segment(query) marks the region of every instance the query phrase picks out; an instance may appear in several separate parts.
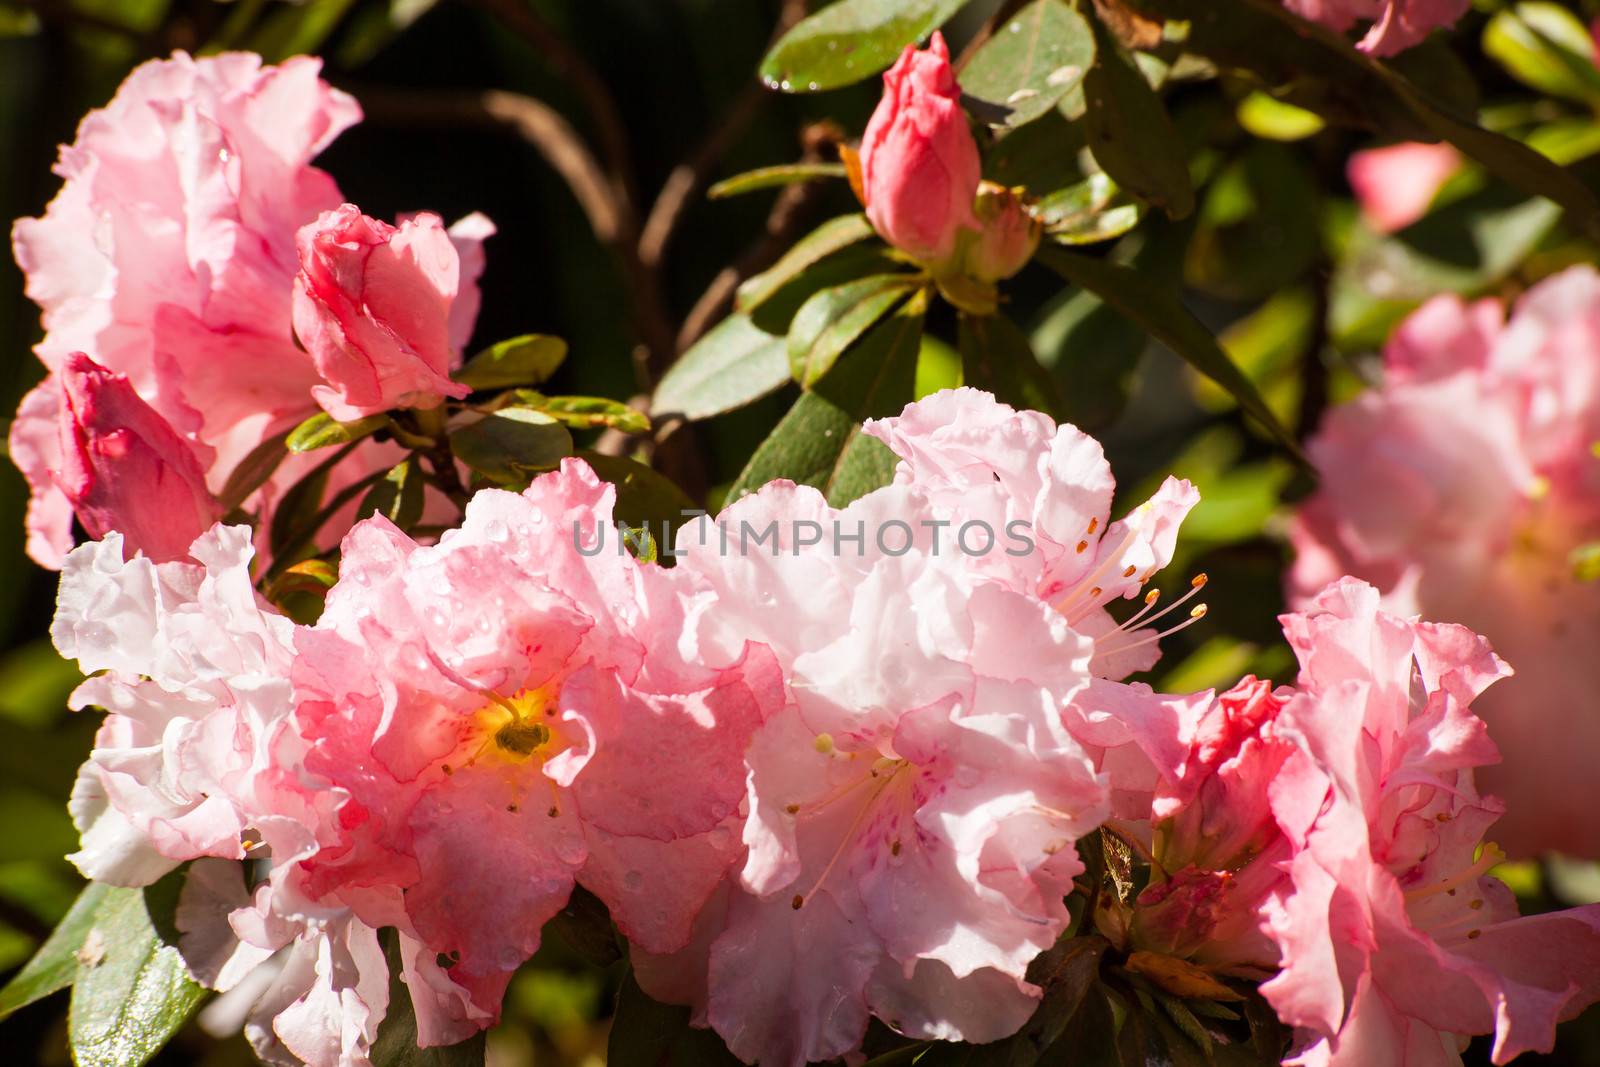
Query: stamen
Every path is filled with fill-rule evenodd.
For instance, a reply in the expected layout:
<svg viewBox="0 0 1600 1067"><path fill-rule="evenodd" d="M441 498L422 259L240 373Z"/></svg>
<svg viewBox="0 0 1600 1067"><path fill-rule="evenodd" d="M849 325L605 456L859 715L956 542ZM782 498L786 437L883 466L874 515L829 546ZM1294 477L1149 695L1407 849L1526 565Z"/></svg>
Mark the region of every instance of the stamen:
<svg viewBox="0 0 1600 1067"><path fill-rule="evenodd" d="M1171 613L1196 596L1206 585L1209 579L1205 573L1199 573L1191 582L1191 588L1184 596L1175 601L1164 609L1143 621L1142 626L1148 626ZM1123 622L1117 629L1131 633L1135 625L1139 623L1144 611ZM1156 591L1152 591L1152 595L1146 598L1147 605L1154 605Z"/></svg>
<svg viewBox="0 0 1600 1067"><path fill-rule="evenodd" d="M822 886L854 839L855 832L874 803L898 774L900 769L906 765L904 761L900 761L895 771L879 780L870 797L866 799L842 835L839 843L828 863L807 893L796 895L790 905L798 911L810 897Z"/></svg>
<svg viewBox="0 0 1600 1067"><path fill-rule="evenodd" d="M1152 634L1142 639L1125 644L1104 648L1097 647L1096 652L1108 654L1126 652L1161 640L1185 629L1204 618L1208 610L1207 604L1200 604L1190 611L1188 619L1183 622L1164 631Z"/></svg>
<svg viewBox="0 0 1600 1067"><path fill-rule="evenodd" d="M1449 892L1465 884L1472 883L1484 875L1492 868L1505 861L1505 855L1496 844L1485 841L1478 859L1474 863L1443 881L1430 885L1405 891L1404 895L1408 901L1420 900L1444 892Z"/></svg>
<svg viewBox="0 0 1600 1067"><path fill-rule="evenodd" d="M1086 587L1090 587L1088 595L1091 601L1097 599L1101 592L1100 586L1089 586L1115 565L1115 561L1128 549L1137 538L1138 530L1130 525L1125 531L1121 541L1112 552L1106 553L1097 567L1090 573L1082 578L1067 595L1057 602L1056 609L1066 616L1079 606L1079 601Z"/></svg>
<svg viewBox="0 0 1600 1067"><path fill-rule="evenodd" d="M1087 527L1087 533L1091 535L1094 534L1098 526L1098 517L1091 517Z"/></svg>

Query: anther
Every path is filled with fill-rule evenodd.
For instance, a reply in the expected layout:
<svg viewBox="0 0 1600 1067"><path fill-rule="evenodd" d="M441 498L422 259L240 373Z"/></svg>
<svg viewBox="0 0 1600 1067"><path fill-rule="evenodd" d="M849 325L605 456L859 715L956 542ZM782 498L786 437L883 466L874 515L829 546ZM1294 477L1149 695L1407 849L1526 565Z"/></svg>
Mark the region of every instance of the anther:
<svg viewBox="0 0 1600 1067"><path fill-rule="evenodd" d="M1087 534L1094 534L1098 526L1098 517L1091 517L1087 527Z"/></svg>
<svg viewBox="0 0 1600 1067"><path fill-rule="evenodd" d="M1088 540L1081 540L1077 543L1076 550L1077 553L1084 553L1088 547Z"/></svg>
<svg viewBox="0 0 1600 1067"><path fill-rule="evenodd" d="M1133 577L1137 570L1136 566L1130 564L1123 572L1123 577L1126 578Z"/></svg>
<svg viewBox="0 0 1600 1067"><path fill-rule="evenodd" d="M803 906L805 901L803 895L797 894L792 898L791 907L794 910L800 910Z"/></svg>
<svg viewBox="0 0 1600 1067"><path fill-rule="evenodd" d="M830 733L819 733L814 740L814 748L820 754L827 755L833 752L835 747L834 740Z"/></svg>

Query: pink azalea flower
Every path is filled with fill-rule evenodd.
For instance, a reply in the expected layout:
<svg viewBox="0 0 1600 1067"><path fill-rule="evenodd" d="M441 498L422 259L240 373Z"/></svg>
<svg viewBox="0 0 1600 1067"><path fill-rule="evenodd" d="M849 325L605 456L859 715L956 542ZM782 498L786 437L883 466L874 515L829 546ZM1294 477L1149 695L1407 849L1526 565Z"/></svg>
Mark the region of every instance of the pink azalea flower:
<svg viewBox="0 0 1600 1067"><path fill-rule="evenodd" d="M1200 498L1189 482L1169 477L1153 497L1116 522L1109 520L1115 481L1098 442L1071 425L1058 425L1042 413L1014 410L983 391L964 388L942 391L908 406L900 416L866 422L862 431L883 441L900 457L895 483L914 487L928 498L937 517L950 523L945 540L973 546L968 565L1006 587L1048 601L1079 632L1094 639L1093 674L1113 680L1153 666L1160 654L1155 632L1118 624L1104 608L1112 601L1146 595L1144 585L1171 560L1180 523ZM988 530L996 542L990 551L977 552ZM1152 621L1150 612L1139 612L1134 618Z"/></svg>
<svg viewBox="0 0 1600 1067"><path fill-rule="evenodd" d="M347 203L302 228L297 236L301 269L295 280L294 328L327 385L314 386L311 393L331 416L346 421L400 407L434 407L445 397L464 398L471 390L447 378L460 355L450 336L450 319L461 276L458 252L437 216L425 213L406 220L396 228L364 215Z"/></svg>
<svg viewBox="0 0 1600 1067"><path fill-rule="evenodd" d="M1105 784L1064 726L1061 709L1088 681L1089 643L1039 600L972 577L955 553L935 553L924 528L900 556L877 547L875 532L931 514L924 499L907 487L890 487L836 511L813 490L778 482L679 534L673 580L709 596L684 635L685 654L709 664L732 662L748 639L770 646L787 679L792 702L760 727L748 751L749 816L742 834L747 851L737 882L703 909L691 944L673 960L636 953L638 978L655 997L695 1003L696 1012L746 1061L796 1065L846 1054L857 1048L873 1014L906 1035L985 1042L1006 1036L1028 1019L1039 992L1024 980L1028 962L1056 939L1068 920L1062 897L1081 868L1072 841L1098 824L1106 809ZM820 530L864 531L861 549L803 551L811 523Z"/></svg>
<svg viewBox="0 0 1600 1067"><path fill-rule="evenodd" d="M1381 233L1390 233L1403 229L1425 216L1439 190L1461 166L1461 155L1450 144L1441 142L1437 144L1404 143L1357 152L1351 156L1347 166L1348 179L1365 219L1372 228Z"/></svg>
<svg viewBox="0 0 1600 1067"><path fill-rule="evenodd" d="M106 108L89 113L55 167L65 183L42 217L18 220L13 231L14 254L27 279L27 294L41 306L45 337L36 350L52 377L24 399L11 432L12 455L29 480L28 551L39 564L58 569L72 544L72 505L57 484L61 455L50 442L63 388L57 377L74 351L126 379L134 392L190 446L214 494L255 446L318 411L310 391L321 381L315 363L295 342L291 326L297 230L342 201L334 181L309 161L361 115L354 100L318 79L319 60L300 56L272 68L252 54L230 53L196 60L182 53L144 64L131 73ZM450 310L452 344L463 344L478 302L475 283L487 221L478 216L462 221L460 295ZM330 474L330 492L399 460L398 449L368 444ZM249 503L266 521L280 496L323 457L291 457Z"/></svg>
<svg viewBox="0 0 1600 1067"><path fill-rule="evenodd" d="M982 171L978 149L959 101L960 95L943 35L935 31L925 51L908 44L899 60L884 75L884 93L866 128L860 148L863 192L867 215L883 239L920 261L933 262L950 259L963 232L973 233L981 229L973 210Z"/></svg>
<svg viewBox="0 0 1600 1067"><path fill-rule="evenodd" d="M1267 905L1269 932L1282 950L1282 972L1261 988L1282 1019L1300 1029L1293 1063L1329 1067L1387 1062L1409 1066L1457 1064L1468 1035L1494 1033L1494 1063L1553 1046L1555 1025L1600 997L1600 905L1519 918L1510 890L1486 873L1502 856L1482 839L1503 808L1476 790L1472 772L1498 755L1470 704L1487 685L1509 673L1484 640L1463 627L1409 621L1381 610L1377 590L1353 578L1330 585L1302 614L1284 616L1285 630L1300 661L1299 691L1278 716L1278 732L1302 750L1281 769L1270 789L1271 807L1294 852L1288 866L1292 887Z"/></svg>
<svg viewBox="0 0 1600 1067"><path fill-rule="evenodd" d="M331 837L304 863L310 896L343 901L370 926L403 925L448 965L449 980L470 992L474 1028L494 1020L510 974L538 948L541 930L581 881L605 901L619 927L642 951L675 952L689 939L691 921L738 853L736 818L744 793L744 752L751 733L781 701L781 682L769 655L754 646L717 670L678 661L672 643L683 612L654 569L616 552L580 553L609 525L614 492L579 461L571 460L520 495L488 489L473 497L462 526L424 548L379 518L359 523L343 541L341 576L316 627L297 634L296 721L310 748L305 767L347 794Z"/></svg>
<svg viewBox="0 0 1600 1067"><path fill-rule="evenodd" d="M1574 547L1600 538L1600 464L1590 450L1600 431L1600 275L1576 267L1533 288L1516 305L1508 323L1493 300L1470 305L1446 296L1427 304L1401 326L1385 352L1385 383L1329 415L1308 449L1323 475L1320 490L1301 507L1291 532L1298 557L1289 580L1291 598L1303 602L1331 579L1348 572L1376 584L1391 611L1455 619L1485 634L1520 673L1477 701L1506 760L1480 774L1481 783L1509 805L1499 838L1516 856L1556 849L1580 856L1600 857L1600 823L1585 800L1591 777L1586 754L1600 748L1600 669L1593 656L1600 585L1575 579L1568 559Z"/></svg>
<svg viewBox="0 0 1600 1067"><path fill-rule="evenodd" d="M1359 22L1372 23L1357 47L1373 55L1383 57L1391 56L1422 42L1436 29L1451 26L1465 14L1470 6L1470 0L1284 0L1285 6L1298 15L1340 32L1346 31Z"/></svg>

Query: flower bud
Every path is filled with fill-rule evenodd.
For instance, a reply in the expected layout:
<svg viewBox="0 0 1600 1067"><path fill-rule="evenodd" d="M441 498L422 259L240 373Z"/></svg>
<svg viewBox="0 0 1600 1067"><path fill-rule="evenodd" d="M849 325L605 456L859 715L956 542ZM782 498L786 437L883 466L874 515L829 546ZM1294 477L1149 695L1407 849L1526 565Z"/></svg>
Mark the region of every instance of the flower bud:
<svg viewBox="0 0 1600 1067"><path fill-rule="evenodd" d="M60 404L58 412L61 458L56 480L85 530L96 540L113 530L122 532L126 552L140 551L158 563L187 557L191 544L220 517L221 507L206 486L203 469L191 446L137 394L125 376L108 371L81 352L69 355L59 374Z"/></svg>
<svg viewBox="0 0 1600 1067"><path fill-rule="evenodd" d="M930 263L948 259L956 250L959 231L979 229L972 207L981 176L978 149L959 102L959 92L942 35L936 32L925 52L910 45L884 77L884 94L866 129L860 151L864 200L868 217L883 239L917 260Z"/></svg>
<svg viewBox="0 0 1600 1067"><path fill-rule="evenodd" d="M980 229L969 245L965 261L965 273L978 280L992 283L1011 277L1024 267L1039 246L1042 227L1025 209L1017 192L985 180L980 186L975 206L975 215Z"/></svg>
<svg viewBox="0 0 1600 1067"><path fill-rule="evenodd" d="M313 398L335 419L347 421L396 408L430 408L444 397L464 397L470 390L447 377L457 355L451 344L451 312L460 284L460 255L438 217L424 212L394 227L364 215L347 203L302 228L296 236L301 268L295 280L293 318L295 330L326 384L312 387Z"/></svg>

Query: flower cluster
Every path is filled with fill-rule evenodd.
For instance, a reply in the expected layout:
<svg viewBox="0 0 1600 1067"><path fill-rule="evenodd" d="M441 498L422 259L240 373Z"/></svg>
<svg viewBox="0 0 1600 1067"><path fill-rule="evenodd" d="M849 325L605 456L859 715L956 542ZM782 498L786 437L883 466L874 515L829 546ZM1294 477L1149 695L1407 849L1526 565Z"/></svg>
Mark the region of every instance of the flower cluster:
<svg viewBox="0 0 1600 1067"><path fill-rule="evenodd" d="M1495 305L1432 304L1402 329L1387 354L1390 384L1335 414L1313 449L1328 478L1299 521L1298 611L1280 620L1300 667L1292 686L1249 677L1224 693L1163 693L1129 677L1156 664L1163 636L1204 618L1202 575L1166 601L1156 584L1199 493L1176 477L1124 513L1101 445L1078 429L967 388L940 391L860 429L895 455L893 481L840 508L812 488L778 480L677 531L672 567L594 546L617 511L617 490L578 458L514 491L481 487L423 538L379 515L344 518L316 621L293 621L257 591L258 531L309 467L292 458L233 500L243 459L319 408L337 420L436 408L471 391L450 377L475 318L486 219L377 221L345 203L309 158L356 115L305 59L266 69L247 56L145 65L61 158L65 187L44 218L18 224L17 252L45 314L47 381L26 400L11 447L33 487L32 552L62 570L53 640L88 675L72 702L107 712L71 798L81 872L99 882L141 887L189 864L175 920L191 973L241 1004L247 1037L268 1062L367 1067L399 970L423 1047L454 1044L496 1023L509 981L580 886L607 906L642 990L688 1008L743 1061L788 1067L859 1054L873 1020L909 1038L993 1043L1022 1029L1046 995L1030 964L1092 925L1124 971L1183 997L1228 1002L1254 987L1294 1034L1290 1064L1448 1066L1471 1035L1492 1034L1495 1063L1553 1045L1555 1024L1600 998L1600 905L1520 918L1485 835L1506 809L1474 780L1500 753L1473 707L1511 671L1473 629L1419 620L1412 608L1481 625L1544 686L1539 657L1563 649L1565 600L1595 594L1565 581L1566 549L1595 535L1593 442L1600 433L1600 277L1579 270L1532 291L1505 325ZM1017 268L1038 236L999 191L985 200L942 39L897 63L863 149L862 175L873 225L910 255L991 280ZM1122 896L1100 894L1079 843L1099 832L1147 860L1150 880ZM364 442L314 476L348 483L395 463L400 445ZM1505 826L1516 848L1542 847L1534 828L1594 827L1548 808L1571 790ZM1516 759L1552 734L1491 703L1490 723ZM1027 551L973 551L963 536L1025 529ZM903 527L904 543L858 534L846 553L837 531ZM773 531L730 552L725 527ZM71 548L73 516L94 541Z"/></svg>

